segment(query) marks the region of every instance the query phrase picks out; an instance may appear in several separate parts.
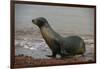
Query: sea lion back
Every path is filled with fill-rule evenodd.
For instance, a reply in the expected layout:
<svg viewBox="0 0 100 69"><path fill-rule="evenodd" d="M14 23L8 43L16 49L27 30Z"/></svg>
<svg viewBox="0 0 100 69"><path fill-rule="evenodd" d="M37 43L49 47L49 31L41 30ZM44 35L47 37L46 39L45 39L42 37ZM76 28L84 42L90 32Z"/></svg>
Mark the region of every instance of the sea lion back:
<svg viewBox="0 0 100 69"><path fill-rule="evenodd" d="M62 51L63 54L67 54L66 53L72 55L83 54L85 51L85 43L83 39L78 36L69 36L71 37L67 37L63 39L63 44L61 48L63 48L61 49L67 52L65 53L66 52L63 53Z"/></svg>

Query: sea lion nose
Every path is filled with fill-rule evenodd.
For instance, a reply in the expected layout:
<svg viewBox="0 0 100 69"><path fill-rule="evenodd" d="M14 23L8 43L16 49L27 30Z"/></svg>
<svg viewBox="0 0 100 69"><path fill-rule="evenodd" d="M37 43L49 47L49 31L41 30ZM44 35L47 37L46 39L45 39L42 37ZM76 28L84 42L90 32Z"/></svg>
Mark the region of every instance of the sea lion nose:
<svg viewBox="0 0 100 69"><path fill-rule="evenodd" d="M34 20L31 21L34 22Z"/></svg>

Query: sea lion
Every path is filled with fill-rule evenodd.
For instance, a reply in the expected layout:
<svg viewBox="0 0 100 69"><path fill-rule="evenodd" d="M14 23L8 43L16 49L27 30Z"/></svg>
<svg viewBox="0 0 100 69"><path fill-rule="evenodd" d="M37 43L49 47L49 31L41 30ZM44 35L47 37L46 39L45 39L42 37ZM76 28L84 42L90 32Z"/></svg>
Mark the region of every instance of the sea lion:
<svg viewBox="0 0 100 69"><path fill-rule="evenodd" d="M58 53L62 58L66 56L71 56L79 54L83 55L85 51L85 43L83 39L78 36L70 36L65 38L61 36L53 30L49 24L48 23L47 19L43 17L39 17L37 18L32 20L33 23L39 27L42 35L45 41L48 45L49 47L52 51L52 55L48 55L46 56L55 58Z"/></svg>

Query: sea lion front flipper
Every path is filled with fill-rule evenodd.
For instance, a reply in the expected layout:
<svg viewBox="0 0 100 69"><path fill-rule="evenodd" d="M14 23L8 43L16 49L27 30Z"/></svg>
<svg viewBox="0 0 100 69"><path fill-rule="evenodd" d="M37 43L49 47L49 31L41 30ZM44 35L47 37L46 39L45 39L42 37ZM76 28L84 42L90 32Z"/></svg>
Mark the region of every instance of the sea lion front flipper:
<svg viewBox="0 0 100 69"><path fill-rule="evenodd" d="M52 42L53 40L52 45L53 43L52 51L52 55L46 55L46 56L54 58L56 58L56 54L60 53L60 45L57 39L53 39Z"/></svg>

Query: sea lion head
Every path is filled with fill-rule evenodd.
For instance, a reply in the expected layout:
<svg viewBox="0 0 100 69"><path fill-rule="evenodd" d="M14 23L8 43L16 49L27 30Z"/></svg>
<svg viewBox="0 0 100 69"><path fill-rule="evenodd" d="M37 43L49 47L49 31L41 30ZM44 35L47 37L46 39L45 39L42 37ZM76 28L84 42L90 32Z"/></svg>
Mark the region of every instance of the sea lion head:
<svg viewBox="0 0 100 69"><path fill-rule="evenodd" d="M41 27L47 24L48 23L47 20L43 17L37 17L39 18L32 19L32 22L39 27Z"/></svg>

